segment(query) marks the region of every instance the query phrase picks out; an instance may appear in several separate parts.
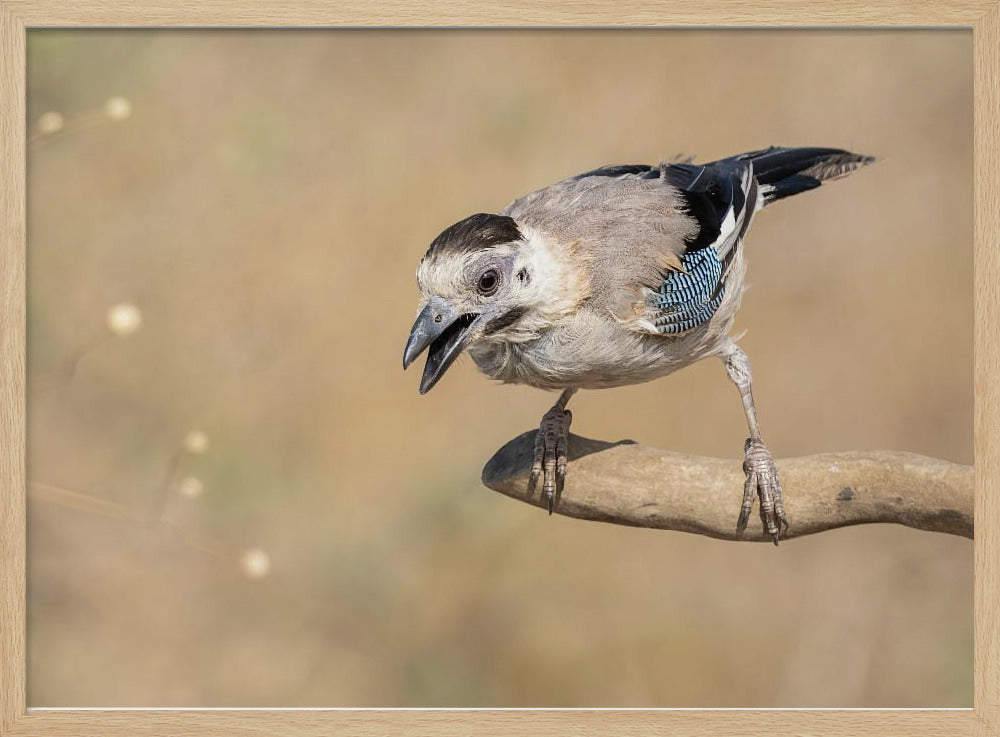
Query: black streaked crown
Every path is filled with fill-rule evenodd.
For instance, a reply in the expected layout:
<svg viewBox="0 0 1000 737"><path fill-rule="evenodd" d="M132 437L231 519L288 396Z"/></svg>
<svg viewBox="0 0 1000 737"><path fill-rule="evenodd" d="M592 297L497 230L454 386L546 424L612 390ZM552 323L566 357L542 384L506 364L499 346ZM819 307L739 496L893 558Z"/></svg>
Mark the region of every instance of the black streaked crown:
<svg viewBox="0 0 1000 737"><path fill-rule="evenodd" d="M521 233L514 219L506 216L484 213L479 213L468 217L450 226L433 240L424 258L447 253L458 254L476 251L516 241L521 239Z"/></svg>

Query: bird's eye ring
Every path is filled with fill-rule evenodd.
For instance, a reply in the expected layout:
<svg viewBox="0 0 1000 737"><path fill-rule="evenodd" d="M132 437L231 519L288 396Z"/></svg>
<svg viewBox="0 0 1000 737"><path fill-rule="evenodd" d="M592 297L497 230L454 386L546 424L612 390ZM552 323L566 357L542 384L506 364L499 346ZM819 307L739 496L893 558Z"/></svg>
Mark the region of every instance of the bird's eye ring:
<svg viewBox="0 0 1000 737"><path fill-rule="evenodd" d="M483 273L479 278L477 286L478 291L484 296L489 296L495 293L499 287L500 279L498 271L494 268L490 268Z"/></svg>

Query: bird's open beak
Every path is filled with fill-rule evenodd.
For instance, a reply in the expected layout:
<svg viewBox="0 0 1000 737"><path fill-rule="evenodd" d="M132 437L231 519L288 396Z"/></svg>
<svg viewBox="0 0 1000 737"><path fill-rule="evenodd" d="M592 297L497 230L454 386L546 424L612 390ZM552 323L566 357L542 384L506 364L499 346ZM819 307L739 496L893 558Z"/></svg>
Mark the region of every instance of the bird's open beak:
<svg viewBox="0 0 1000 737"><path fill-rule="evenodd" d="M419 387L420 394L425 394L434 386L466 346L470 330L481 316L475 313L460 314L444 300L432 299L419 314L412 328L404 351L403 366L405 370L424 350L429 348L427 359Z"/></svg>

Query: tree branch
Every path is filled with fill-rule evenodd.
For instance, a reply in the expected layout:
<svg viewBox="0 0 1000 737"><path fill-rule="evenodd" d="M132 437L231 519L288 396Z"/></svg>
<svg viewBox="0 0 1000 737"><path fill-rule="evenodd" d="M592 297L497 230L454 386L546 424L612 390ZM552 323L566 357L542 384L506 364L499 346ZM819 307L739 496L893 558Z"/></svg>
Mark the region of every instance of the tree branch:
<svg viewBox="0 0 1000 737"><path fill-rule="evenodd" d="M557 513L571 517L643 527L683 531L726 540L770 541L753 521L741 539L734 532L745 478L739 461L693 456L646 447L627 440L613 443L570 435L568 480L556 506ZM790 524L787 539L850 525L870 523L890 523L973 538L973 468L907 452L889 451L858 451L822 454L775 461L784 491L784 505ZM536 432L531 430L510 441L493 456L483 470L482 481L489 488L537 507L547 506L537 490L529 496L527 489Z"/></svg>

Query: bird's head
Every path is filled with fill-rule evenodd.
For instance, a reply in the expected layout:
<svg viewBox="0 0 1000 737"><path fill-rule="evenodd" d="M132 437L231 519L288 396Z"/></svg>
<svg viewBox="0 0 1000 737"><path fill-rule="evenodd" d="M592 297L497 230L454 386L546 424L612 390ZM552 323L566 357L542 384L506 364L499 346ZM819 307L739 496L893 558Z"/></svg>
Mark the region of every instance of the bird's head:
<svg viewBox="0 0 1000 737"><path fill-rule="evenodd" d="M531 339L552 322L552 308L559 303L559 290L552 290L553 282L558 280L559 265L542 239L530 229L522 227L511 217L478 213L448 227L432 243L416 271L421 296L418 315L412 328L404 351L403 364L405 370L426 348L428 355L420 386L420 394L430 391L463 350L500 342L521 342Z"/></svg>

